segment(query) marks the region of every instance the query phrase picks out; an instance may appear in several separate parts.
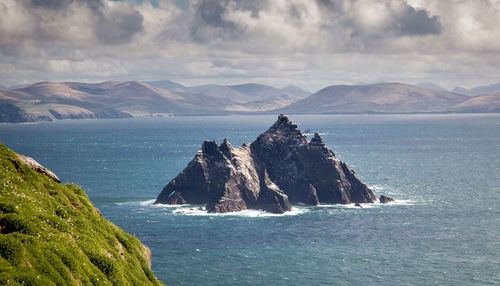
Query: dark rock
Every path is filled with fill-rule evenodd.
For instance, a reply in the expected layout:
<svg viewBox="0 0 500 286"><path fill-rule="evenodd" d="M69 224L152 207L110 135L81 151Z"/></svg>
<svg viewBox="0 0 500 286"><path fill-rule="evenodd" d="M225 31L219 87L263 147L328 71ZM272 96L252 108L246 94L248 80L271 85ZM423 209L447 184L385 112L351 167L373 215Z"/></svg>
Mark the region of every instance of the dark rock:
<svg viewBox="0 0 500 286"><path fill-rule="evenodd" d="M392 202L396 201L392 198L387 196L381 195L379 198L380 203L384 203L383 204Z"/></svg>
<svg viewBox="0 0 500 286"><path fill-rule="evenodd" d="M323 140L318 133L314 133L314 137L312 138L310 142L311 146L324 146L324 142Z"/></svg>
<svg viewBox="0 0 500 286"><path fill-rule="evenodd" d="M356 202L355 207L357 207L362 208L361 204L357 203Z"/></svg>
<svg viewBox="0 0 500 286"><path fill-rule="evenodd" d="M13 104L9 103L0 103L0 122L13 123L29 122L33 122L34 120L32 117L23 110Z"/></svg>
<svg viewBox="0 0 500 286"><path fill-rule="evenodd" d="M206 209L210 212L228 212L248 209L261 209L275 213L282 213L291 209L290 201L310 205L316 205L320 203L373 203L376 199L370 189L366 187L346 164L335 157L334 153L326 147L322 138L316 133L310 142L286 116L281 114L273 125L250 145L244 144L236 149L226 140L219 146L213 141L205 141L195 157L182 172L167 185L159 195L155 203L177 204L185 202L191 204L206 204Z"/></svg>
<svg viewBox="0 0 500 286"><path fill-rule="evenodd" d="M169 203L172 204L187 204L187 203L182 196L178 192L174 192L169 198Z"/></svg>

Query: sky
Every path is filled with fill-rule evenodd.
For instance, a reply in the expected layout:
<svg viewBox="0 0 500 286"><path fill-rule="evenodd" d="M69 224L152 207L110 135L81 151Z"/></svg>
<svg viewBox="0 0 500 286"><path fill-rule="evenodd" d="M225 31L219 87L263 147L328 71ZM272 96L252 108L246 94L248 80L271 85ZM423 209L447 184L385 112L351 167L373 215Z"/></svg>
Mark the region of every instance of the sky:
<svg viewBox="0 0 500 286"><path fill-rule="evenodd" d="M383 82L403 82L407 83L432 82L447 88L462 86L468 88L500 82L500 0L299 0L172 0L168 1L130 0L119 1L99 0L0 0L0 84L6 86L44 81L74 81L97 82L109 80L172 80L188 85L195 85L211 83L234 84L253 82L282 87L291 84L313 91L329 85Z"/></svg>

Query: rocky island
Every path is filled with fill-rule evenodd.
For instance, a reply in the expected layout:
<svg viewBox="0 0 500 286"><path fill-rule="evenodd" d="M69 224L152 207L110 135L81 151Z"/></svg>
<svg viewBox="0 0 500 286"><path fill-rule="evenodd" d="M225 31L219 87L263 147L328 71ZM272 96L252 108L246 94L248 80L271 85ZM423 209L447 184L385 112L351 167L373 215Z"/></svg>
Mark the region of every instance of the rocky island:
<svg viewBox="0 0 500 286"><path fill-rule="evenodd" d="M344 162L340 161L326 145L317 132L310 141L287 116L281 114L273 125L250 144L245 144L235 149L226 139L218 146L215 141L205 141L195 157L181 173L167 184L156 199L156 204L206 204L207 211L221 213L238 211L246 209L260 209L274 213L282 213L291 210L291 203L302 203L308 205L329 204L372 203L376 201L374 194L357 176L355 172Z"/></svg>

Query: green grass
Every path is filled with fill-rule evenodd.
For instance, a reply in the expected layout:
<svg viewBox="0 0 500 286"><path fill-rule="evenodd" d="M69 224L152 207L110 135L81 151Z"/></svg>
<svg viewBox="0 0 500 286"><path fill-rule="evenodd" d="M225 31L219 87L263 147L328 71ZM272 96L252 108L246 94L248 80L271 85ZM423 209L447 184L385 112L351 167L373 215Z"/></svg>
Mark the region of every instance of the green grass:
<svg viewBox="0 0 500 286"><path fill-rule="evenodd" d="M0 285L163 285L154 275L147 265L147 251L139 240L103 218L89 200L85 193L80 187L71 184L61 185L50 178L31 169L16 158L13 152L0 143Z"/></svg>

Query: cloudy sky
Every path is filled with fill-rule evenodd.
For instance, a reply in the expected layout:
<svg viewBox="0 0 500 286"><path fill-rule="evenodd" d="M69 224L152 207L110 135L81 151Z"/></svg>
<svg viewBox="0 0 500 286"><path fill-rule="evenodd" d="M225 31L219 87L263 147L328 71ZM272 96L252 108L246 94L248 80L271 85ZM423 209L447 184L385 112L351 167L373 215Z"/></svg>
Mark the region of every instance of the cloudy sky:
<svg viewBox="0 0 500 286"><path fill-rule="evenodd" d="M189 85L212 83L226 84L256 82L282 87L291 83L313 91L328 85L395 81L410 83L431 82L450 88L457 86L471 87L500 81L500 0L379 0L188 0L156 1L60 0L0 0L0 84L8 86L45 80L62 81L149 80L169 79Z"/></svg>

